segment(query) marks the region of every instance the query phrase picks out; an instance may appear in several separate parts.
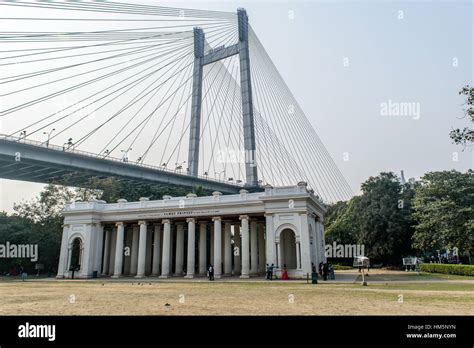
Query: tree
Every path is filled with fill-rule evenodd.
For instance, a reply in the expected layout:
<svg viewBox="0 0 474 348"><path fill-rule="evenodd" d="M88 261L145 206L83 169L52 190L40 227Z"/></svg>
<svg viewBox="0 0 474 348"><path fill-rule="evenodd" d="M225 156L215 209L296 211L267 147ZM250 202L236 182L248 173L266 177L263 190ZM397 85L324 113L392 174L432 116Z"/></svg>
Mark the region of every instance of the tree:
<svg viewBox="0 0 474 348"><path fill-rule="evenodd" d="M467 127L463 129L455 129L450 132L450 136L454 143L464 145L468 145L474 142L474 130ZM474 120L474 87L469 87L471 86L467 85L458 93L461 95L465 95L467 99L464 104L468 107L464 110L465 116L469 117L472 123Z"/></svg>
<svg viewBox="0 0 474 348"><path fill-rule="evenodd" d="M413 194L411 184L402 185L396 175L391 172L388 173L382 173L376 177L371 177L365 182L361 186L363 194L356 200L355 214L356 222L358 229L358 244L364 244L368 256L373 259L392 264L400 263L401 257L411 254L411 239L413 232L411 217L411 198Z"/></svg>
<svg viewBox="0 0 474 348"><path fill-rule="evenodd" d="M414 202L414 217L416 221L415 232L413 239L414 246L420 250L431 251L457 247L460 253L468 256L470 264L474 249L474 173L471 169L466 173L461 173L453 170L449 171L432 172L425 174L421 179L421 185L417 187Z"/></svg>
<svg viewBox="0 0 474 348"><path fill-rule="evenodd" d="M329 207L324 218L325 230L325 240L327 244L331 244L335 242L338 244L357 244L358 232L357 227L354 223L354 209L356 197L348 202L344 201L337 202Z"/></svg>
<svg viewBox="0 0 474 348"><path fill-rule="evenodd" d="M339 202L329 208L325 218L326 228L326 240L329 244L334 241L341 244L359 244L364 245L366 254L374 261L386 263L397 264L401 262L401 257L411 254L411 239L413 232L411 216L412 209L411 204L414 194L414 184L401 184L397 176L391 173L382 173L378 176L370 178L361 185L362 195L354 197L348 202Z"/></svg>

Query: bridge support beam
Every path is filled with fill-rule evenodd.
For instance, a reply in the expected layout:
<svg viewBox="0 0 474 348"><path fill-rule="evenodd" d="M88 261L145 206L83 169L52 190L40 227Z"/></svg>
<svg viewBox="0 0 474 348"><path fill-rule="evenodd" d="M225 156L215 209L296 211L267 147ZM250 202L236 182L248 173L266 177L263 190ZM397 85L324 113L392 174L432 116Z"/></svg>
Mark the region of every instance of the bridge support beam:
<svg viewBox="0 0 474 348"><path fill-rule="evenodd" d="M188 168L191 175L196 176L198 175L199 154L200 136L201 111L202 93L203 65L201 61L204 54L204 34L202 28L194 28L194 53L195 57L194 62L193 83L192 106L191 112L190 133L188 160Z"/></svg>
<svg viewBox="0 0 474 348"><path fill-rule="evenodd" d="M204 34L201 28L194 28L194 50L195 56L194 65L193 86L192 105L190 129L190 138L188 158L188 168L191 175L198 176L200 132L202 92L203 66L239 54L240 64L240 76L242 107L244 142L246 177L246 184L253 187L258 185L258 180L256 158L256 146L254 120L249 52L248 31L248 17L245 9L238 9L238 19L239 42L235 45L222 48L215 52L212 51L204 56Z"/></svg>
<svg viewBox="0 0 474 348"><path fill-rule="evenodd" d="M248 17L246 11L243 9L238 9L239 46L240 70L241 94L243 117L244 146L245 154L246 180L248 186L257 186L258 184L256 160L256 146L254 125L253 102L252 98L251 77L249 53L248 30Z"/></svg>

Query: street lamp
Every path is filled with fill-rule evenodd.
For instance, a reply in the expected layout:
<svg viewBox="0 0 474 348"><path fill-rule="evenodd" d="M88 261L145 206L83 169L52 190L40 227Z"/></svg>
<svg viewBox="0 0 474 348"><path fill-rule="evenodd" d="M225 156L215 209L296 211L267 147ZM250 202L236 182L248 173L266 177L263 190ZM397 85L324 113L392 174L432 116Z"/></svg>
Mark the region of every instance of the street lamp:
<svg viewBox="0 0 474 348"><path fill-rule="evenodd" d="M175 163L175 170L180 170L182 169L182 165L187 162L185 161L184 161L180 163Z"/></svg>
<svg viewBox="0 0 474 348"><path fill-rule="evenodd" d="M67 142L63 144L63 151L65 151L65 145L67 145L67 149L68 149L72 146L74 145L72 141L74 139L70 138L69 138Z"/></svg>
<svg viewBox="0 0 474 348"><path fill-rule="evenodd" d="M122 157L122 161L125 163L129 162L128 161L128 152L132 150L132 148L130 148L126 150L121 150L122 153L124 153Z"/></svg>
<svg viewBox="0 0 474 348"><path fill-rule="evenodd" d="M224 170L220 172L216 172L213 174L218 175L218 180L221 180L220 176L222 175L220 174L224 174L225 177L225 170Z"/></svg>
<svg viewBox="0 0 474 348"><path fill-rule="evenodd" d="M50 141L51 135L55 130L55 128L54 128L49 132L44 132L42 133L48 136L47 138L46 145L47 149L49 147L49 143Z"/></svg>

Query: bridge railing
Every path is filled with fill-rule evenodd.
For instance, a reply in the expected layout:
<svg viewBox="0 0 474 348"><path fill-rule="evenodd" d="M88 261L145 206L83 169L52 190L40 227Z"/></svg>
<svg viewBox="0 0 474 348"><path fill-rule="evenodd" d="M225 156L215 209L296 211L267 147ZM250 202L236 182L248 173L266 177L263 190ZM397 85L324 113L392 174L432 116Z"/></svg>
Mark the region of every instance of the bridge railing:
<svg viewBox="0 0 474 348"><path fill-rule="evenodd" d="M184 176L192 177L191 175L176 169L175 170L169 169L165 167L136 162L129 162L117 157L105 156L94 153L76 149L72 146L60 146L49 143L34 140L21 137L3 134L0 133L0 140L4 140L18 143L22 143L38 147L45 148L56 151L65 152L89 157L121 163L127 165L152 169ZM193 178L197 177L206 180L236 186L244 186L244 184L240 183L211 178L208 176L202 175L192 176Z"/></svg>

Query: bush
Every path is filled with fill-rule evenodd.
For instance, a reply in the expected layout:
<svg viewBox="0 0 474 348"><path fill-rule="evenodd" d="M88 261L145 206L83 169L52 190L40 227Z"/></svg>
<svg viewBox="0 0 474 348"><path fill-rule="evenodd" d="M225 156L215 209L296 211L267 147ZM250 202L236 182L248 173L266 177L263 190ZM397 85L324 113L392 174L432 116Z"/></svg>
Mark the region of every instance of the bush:
<svg viewBox="0 0 474 348"><path fill-rule="evenodd" d="M447 264L425 263L421 265L421 271L425 272L434 273L451 274L455 275L474 276L474 265Z"/></svg>

